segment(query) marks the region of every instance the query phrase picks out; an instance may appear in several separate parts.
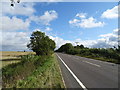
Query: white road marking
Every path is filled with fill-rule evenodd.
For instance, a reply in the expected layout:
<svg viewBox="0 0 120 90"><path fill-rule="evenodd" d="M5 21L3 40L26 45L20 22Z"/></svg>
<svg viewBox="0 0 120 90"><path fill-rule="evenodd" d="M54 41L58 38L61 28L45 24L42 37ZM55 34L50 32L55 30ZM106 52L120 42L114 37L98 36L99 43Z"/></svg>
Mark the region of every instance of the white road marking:
<svg viewBox="0 0 120 90"><path fill-rule="evenodd" d="M61 61L65 66L75 79L78 83L84 90L88 90L83 84L77 77L71 70L67 65L60 57L60 56L57 55L59 54L56 54Z"/></svg>
<svg viewBox="0 0 120 90"><path fill-rule="evenodd" d="M88 60L93 60L97 62L104 63L112 65L118 65L116 64L104 61L102 61L94 59L90 58L92 59L89 58L90 59ZM79 57L85 59L89 59L84 57Z"/></svg>
<svg viewBox="0 0 120 90"><path fill-rule="evenodd" d="M99 67L102 67L100 65L92 63L87 61L82 61L92 65Z"/></svg>
<svg viewBox="0 0 120 90"><path fill-rule="evenodd" d="M62 78L63 83L66 89L66 87L65 83L62 73L60 66L61 65L57 65L59 66L60 73Z"/></svg>
<svg viewBox="0 0 120 90"><path fill-rule="evenodd" d="M99 62L108 64L113 65L118 65L116 64L104 61L95 60Z"/></svg>

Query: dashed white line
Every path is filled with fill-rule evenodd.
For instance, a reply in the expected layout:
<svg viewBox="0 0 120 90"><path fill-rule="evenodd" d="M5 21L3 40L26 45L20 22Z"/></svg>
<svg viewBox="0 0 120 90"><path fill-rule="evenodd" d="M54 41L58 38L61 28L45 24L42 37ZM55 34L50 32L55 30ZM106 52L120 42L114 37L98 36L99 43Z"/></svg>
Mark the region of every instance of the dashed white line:
<svg viewBox="0 0 120 90"><path fill-rule="evenodd" d="M58 54L56 54L61 61L65 66L75 79L78 83L84 90L88 90L83 84L77 77L71 70L67 65L61 58Z"/></svg>
<svg viewBox="0 0 120 90"><path fill-rule="evenodd" d="M102 67L100 65L92 63L87 61L82 61L92 65L99 67Z"/></svg>

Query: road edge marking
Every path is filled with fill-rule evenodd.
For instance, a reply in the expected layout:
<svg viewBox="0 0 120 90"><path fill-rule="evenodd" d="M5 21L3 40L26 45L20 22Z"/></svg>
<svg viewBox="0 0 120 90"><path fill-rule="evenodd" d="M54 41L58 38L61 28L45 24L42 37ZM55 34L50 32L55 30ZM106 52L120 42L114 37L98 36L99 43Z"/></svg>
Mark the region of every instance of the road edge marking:
<svg viewBox="0 0 120 90"><path fill-rule="evenodd" d="M62 79L65 89L66 87L65 81L62 74L62 72L60 66L60 65L58 65L60 72ZM56 58L57 60L58 55ZM57 63L59 64L59 62Z"/></svg>
<svg viewBox="0 0 120 90"><path fill-rule="evenodd" d="M67 65L61 58L58 54L56 54L61 61L68 70L72 75L78 83L84 90L88 90L83 84L72 71Z"/></svg>

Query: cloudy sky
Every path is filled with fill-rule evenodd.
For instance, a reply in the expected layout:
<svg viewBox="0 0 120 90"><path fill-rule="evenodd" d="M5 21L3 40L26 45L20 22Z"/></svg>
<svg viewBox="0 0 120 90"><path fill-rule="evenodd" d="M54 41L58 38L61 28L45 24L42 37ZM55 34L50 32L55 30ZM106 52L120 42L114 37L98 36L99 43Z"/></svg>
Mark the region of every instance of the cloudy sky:
<svg viewBox="0 0 120 90"><path fill-rule="evenodd" d="M44 32L52 39L56 42L56 44L57 48L66 43L71 43L75 46L77 41L79 43L77 44L82 44L87 47L103 48L107 48L115 46L119 45L118 44L118 3L116 2L101 2L103 3L97 2L58 2L52 3L32 2L23 3L17 4L16 2L15 7L10 7L10 3L6 2L3 3L0 3L0 6L2 6L2 10L0 13L0 20L2 20L2 22L0 22L1 27L0 28L1 41L0 45L2 46L2 50L5 51L23 50L27 50L26 46L29 42L29 38L32 32L38 30Z"/></svg>

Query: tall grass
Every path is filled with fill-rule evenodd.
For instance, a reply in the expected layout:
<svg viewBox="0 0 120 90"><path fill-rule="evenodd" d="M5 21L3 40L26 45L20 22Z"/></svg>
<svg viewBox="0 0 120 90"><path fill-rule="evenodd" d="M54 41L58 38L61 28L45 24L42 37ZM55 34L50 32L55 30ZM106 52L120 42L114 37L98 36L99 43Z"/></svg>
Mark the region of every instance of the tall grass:
<svg viewBox="0 0 120 90"><path fill-rule="evenodd" d="M3 88L14 88L12 87L21 88L60 88L64 87L61 77L61 75L59 71L58 64L57 60L55 60L55 56L54 55L52 56L42 56L28 55L24 55L26 56L21 56L21 62L9 65L3 68L2 71L3 75L2 73L3 84Z"/></svg>

